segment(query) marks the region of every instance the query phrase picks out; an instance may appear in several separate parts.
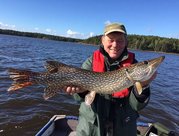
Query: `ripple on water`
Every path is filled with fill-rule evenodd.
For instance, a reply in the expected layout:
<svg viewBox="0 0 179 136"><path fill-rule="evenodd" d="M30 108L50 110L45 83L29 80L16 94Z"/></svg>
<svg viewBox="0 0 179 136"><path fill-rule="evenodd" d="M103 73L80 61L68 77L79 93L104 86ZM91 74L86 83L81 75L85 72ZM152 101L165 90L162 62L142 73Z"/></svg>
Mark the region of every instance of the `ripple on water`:
<svg viewBox="0 0 179 136"><path fill-rule="evenodd" d="M72 98L73 97L61 93L55 97L46 101L42 98L43 92L43 87L36 86L23 89L11 94L7 93L7 89L12 82L9 78L7 74L7 68L29 69L35 71L43 71L45 70L43 66L45 61L50 59L59 61L63 62L67 64L74 65L80 67L84 60L91 55L94 50L98 48L94 46L88 46L77 44L32 38L13 36L6 36L0 35L1 44L0 45L0 112L0 135L6 135L10 136L15 134L18 135L34 135L54 114L58 114L77 115L79 106ZM151 89L151 98L149 104L145 109L141 111L141 119L148 122L153 122L157 121L178 132L179 132L179 126L178 122L179 112L178 108L179 98L178 94L179 86L179 75L178 73L179 69L178 56L170 54L162 54L152 52L132 51L136 53L137 60L144 60L160 56L165 55L166 57L164 61L158 70L158 75L156 79L152 82Z"/></svg>

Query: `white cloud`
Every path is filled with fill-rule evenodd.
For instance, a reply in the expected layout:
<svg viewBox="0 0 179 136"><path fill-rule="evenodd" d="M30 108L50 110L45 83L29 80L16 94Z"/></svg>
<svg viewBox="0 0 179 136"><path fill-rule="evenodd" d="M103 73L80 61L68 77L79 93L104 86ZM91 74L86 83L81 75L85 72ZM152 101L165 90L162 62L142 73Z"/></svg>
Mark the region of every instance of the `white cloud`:
<svg viewBox="0 0 179 136"><path fill-rule="evenodd" d="M75 38L84 39L94 36L94 34L95 33L91 32L88 34L86 34L74 31L70 29L68 29L66 33L67 38L68 37Z"/></svg>
<svg viewBox="0 0 179 136"><path fill-rule="evenodd" d="M80 32L74 31L71 29L69 29L67 30L65 35L60 35L56 32L57 31L50 28L46 28L48 29L43 30L38 27L35 27L30 30L24 29L26 28L21 28L20 30L14 25L4 24L6 23L0 22L0 29L8 29L13 30L22 31L26 32L24 31L35 32L46 33L48 34L57 35L61 36L74 38L85 39L91 37L93 37L95 35L94 32L90 32L85 34Z"/></svg>
<svg viewBox="0 0 179 136"><path fill-rule="evenodd" d="M48 28L47 27L46 32L51 33L52 31L52 30Z"/></svg>
<svg viewBox="0 0 179 136"><path fill-rule="evenodd" d="M111 21L108 20L103 23L106 25L112 24L111 23Z"/></svg>
<svg viewBox="0 0 179 136"><path fill-rule="evenodd" d="M48 28L44 31L49 34L56 35L56 30L55 30Z"/></svg>
<svg viewBox="0 0 179 136"><path fill-rule="evenodd" d="M67 32L67 35L78 35L79 33L71 30L70 28Z"/></svg>
<svg viewBox="0 0 179 136"><path fill-rule="evenodd" d="M68 29L66 33L67 35L67 37L78 38L84 34L74 31L73 31L70 29Z"/></svg>
<svg viewBox="0 0 179 136"><path fill-rule="evenodd" d="M8 29L15 30L16 28L16 26L14 25L5 24L2 22L0 22L0 28L3 29Z"/></svg>
<svg viewBox="0 0 179 136"><path fill-rule="evenodd" d="M93 37L94 35L94 33L92 32L90 32L89 37Z"/></svg>

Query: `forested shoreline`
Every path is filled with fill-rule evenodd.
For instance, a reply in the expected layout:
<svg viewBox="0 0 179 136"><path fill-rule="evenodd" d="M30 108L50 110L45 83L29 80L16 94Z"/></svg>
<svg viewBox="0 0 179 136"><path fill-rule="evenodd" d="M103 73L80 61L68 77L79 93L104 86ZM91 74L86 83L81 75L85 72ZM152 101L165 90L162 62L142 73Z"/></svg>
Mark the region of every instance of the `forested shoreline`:
<svg viewBox="0 0 179 136"><path fill-rule="evenodd" d="M83 40L74 38L66 37L58 36L47 34L38 33L28 32L24 32L12 30L0 29L0 34L12 35L19 36L31 37L35 38L39 38L53 40L61 41L70 42L80 42Z"/></svg>
<svg viewBox="0 0 179 136"><path fill-rule="evenodd" d="M131 49L141 50L150 51L162 52L171 53L179 53L179 39L169 38L161 37L157 36L153 36L135 35L130 35L132 34L128 35L128 42L129 40L128 47ZM8 30L0 29L0 34L13 35L20 36L24 36L36 38L41 38L45 39L62 41L69 42L75 42L89 44L96 45L100 45L101 43L101 36L103 35L100 35L88 38L89 39L79 39L67 37L58 36L45 34L40 33L24 32L16 31L12 30Z"/></svg>
<svg viewBox="0 0 179 136"><path fill-rule="evenodd" d="M133 49L139 50L152 51L160 52L175 53L179 53L179 39L169 38L160 37L156 36L152 36L134 35L128 35L128 48ZM98 36L97 36L86 39L82 42L89 44L101 45L101 41L100 40L102 35Z"/></svg>

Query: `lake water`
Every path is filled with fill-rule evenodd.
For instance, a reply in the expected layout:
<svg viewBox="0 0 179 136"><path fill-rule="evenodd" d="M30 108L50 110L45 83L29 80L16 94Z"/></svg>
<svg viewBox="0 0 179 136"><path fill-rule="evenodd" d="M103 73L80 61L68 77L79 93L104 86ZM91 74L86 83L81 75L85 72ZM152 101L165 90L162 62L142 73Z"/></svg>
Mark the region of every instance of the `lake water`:
<svg viewBox="0 0 179 136"><path fill-rule="evenodd" d="M25 135L35 135L39 130L53 115L57 114L78 115L78 111L79 105L73 100L71 96L61 93L54 97L48 100L44 100L42 96L44 88L36 86L29 87L16 92L17 93L9 93L6 91L12 82L9 78L7 73L7 69L10 68L27 69L39 72L44 70L44 62L47 60L56 60L70 65L74 65L80 67L87 57L91 55L93 51L99 47L94 46L72 43L63 42L48 40L14 36L0 35L0 135L4 136ZM140 61L164 55L166 57L164 61L158 70L158 75L156 79L152 82L151 87L151 97L150 101L148 105L145 109L141 111L141 115L139 119L140 120L148 122L153 122L157 121L165 125L172 130L179 132L179 56L174 54L170 54L136 51L132 51L136 53L136 58Z"/></svg>

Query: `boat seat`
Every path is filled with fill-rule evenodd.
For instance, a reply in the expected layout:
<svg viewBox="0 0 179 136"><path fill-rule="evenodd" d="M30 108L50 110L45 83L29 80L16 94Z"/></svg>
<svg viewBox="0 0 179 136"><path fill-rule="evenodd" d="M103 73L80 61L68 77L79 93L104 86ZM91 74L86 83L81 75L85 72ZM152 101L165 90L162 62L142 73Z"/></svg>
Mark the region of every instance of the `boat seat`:
<svg viewBox="0 0 179 136"><path fill-rule="evenodd" d="M77 124L78 124L78 121L76 120L69 120L65 118L63 119L57 120L55 123L55 129L53 133L52 132L51 136L76 136L76 132L75 132Z"/></svg>

